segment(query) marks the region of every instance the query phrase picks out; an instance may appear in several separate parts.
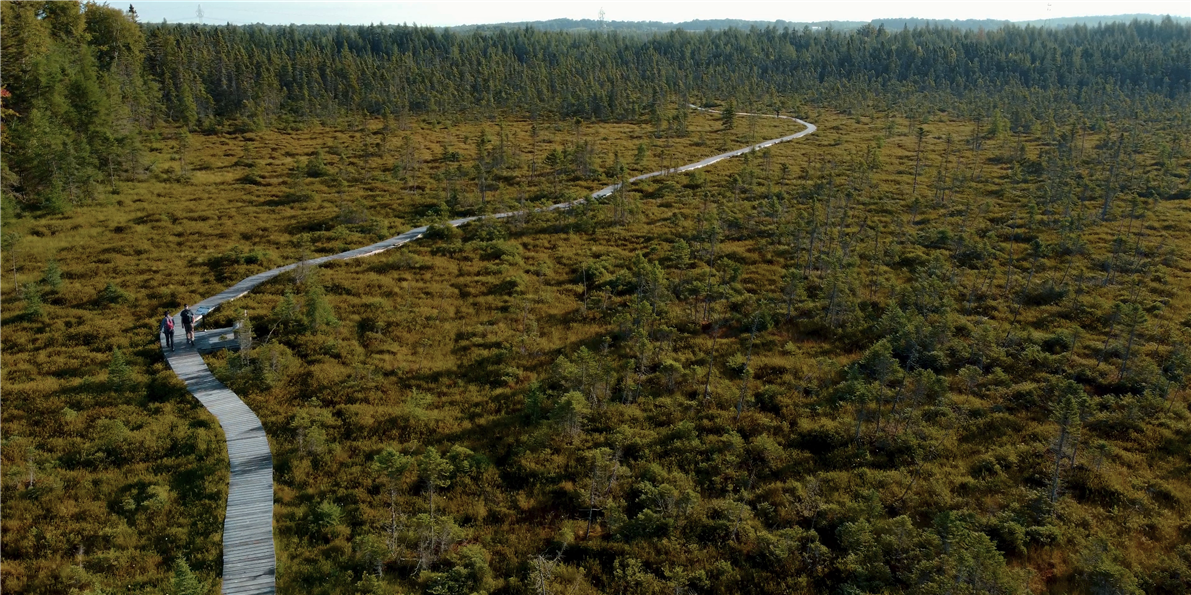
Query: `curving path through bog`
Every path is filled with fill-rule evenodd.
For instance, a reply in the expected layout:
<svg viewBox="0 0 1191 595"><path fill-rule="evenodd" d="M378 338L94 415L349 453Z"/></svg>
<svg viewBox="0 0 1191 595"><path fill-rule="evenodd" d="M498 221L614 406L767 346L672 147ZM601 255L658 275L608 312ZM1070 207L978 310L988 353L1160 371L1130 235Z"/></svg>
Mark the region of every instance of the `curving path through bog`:
<svg viewBox="0 0 1191 595"><path fill-rule="evenodd" d="M225 339L232 329L215 329L196 333L196 348L186 344L179 315L175 314L175 351L167 350L163 335L160 340L168 363L194 396L216 417L225 434L230 465L230 481L223 537L223 593L239 595L275 594L276 557L273 535L273 464L268 440L259 419L239 397L216 379L201 357L200 350L209 350L230 343ZM423 226L374 244L338 254L287 265L249 277L194 306L197 325L202 316L224 303L242 296L261 284L300 265L316 265L335 260L344 260L374 255L418 239L428 230ZM806 127L800 132L717 155L681 167L647 173L630 179L630 183L662 175L698 169L726 159L809 135L817 130L814 125L790 116L737 113L741 116L757 115L792 120ZM591 193L592 199L606 197L621 187L615 184ZM546 207L547 211L570 208L586 199ZM448 221L456 228L481 217L468 217ZM503 219L519 212L507 212L492 216ZM714 113L718 112L691 105L694 109Z"/></svg>

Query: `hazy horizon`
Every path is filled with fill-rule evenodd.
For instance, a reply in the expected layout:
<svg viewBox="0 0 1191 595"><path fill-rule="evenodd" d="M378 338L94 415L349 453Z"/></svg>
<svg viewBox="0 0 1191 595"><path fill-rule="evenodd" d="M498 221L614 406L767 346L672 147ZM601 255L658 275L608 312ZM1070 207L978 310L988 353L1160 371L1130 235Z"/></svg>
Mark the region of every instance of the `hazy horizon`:
<svg viewBox="0 0 1191 595"><path fill-rule="evenodd" d="M831 3L810 3L749 1L726 4L719 2L542 2L536 1L498 2L466 1L384 3L368 2L133 2L141 22L155 22L221 24L331 24L362 25L384 23L444 27L562 19L598 19L601 13L607 21L650 21L674 23L696 20L735 19L757 21L817 22L822 21L868 21L882 19L978 20L983 19L1017 21L1144 14L1191 17L1191 3L1183 1L1145 0L1130 3L1124 11L1120 2L1090 1L1013 1L994 3L940 2L936 1L890 2L867 0L847 0Z"/></svg>

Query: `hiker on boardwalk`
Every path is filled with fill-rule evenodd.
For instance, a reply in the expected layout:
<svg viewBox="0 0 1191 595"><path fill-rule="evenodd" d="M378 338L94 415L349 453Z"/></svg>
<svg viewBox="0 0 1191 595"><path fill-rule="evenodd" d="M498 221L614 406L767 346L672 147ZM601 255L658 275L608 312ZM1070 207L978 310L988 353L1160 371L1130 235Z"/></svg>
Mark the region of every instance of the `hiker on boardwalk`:
<svg viewBox="0 0 1191 595"><path fill-rule="evenodd" d="M163 318L160 323L160 331L165 337L167 346L172 351L174 351L174 345L173 341L174 337L174 321L167 311L166 311Z"/></svg>
<svg viewBox="0 0 1191 595"><path fill-rule="evenodd" d="M182 311L180 315L182 324L185 332L188 345L194 346L194 327L193 329L194 316L187 303Z"/></svg>

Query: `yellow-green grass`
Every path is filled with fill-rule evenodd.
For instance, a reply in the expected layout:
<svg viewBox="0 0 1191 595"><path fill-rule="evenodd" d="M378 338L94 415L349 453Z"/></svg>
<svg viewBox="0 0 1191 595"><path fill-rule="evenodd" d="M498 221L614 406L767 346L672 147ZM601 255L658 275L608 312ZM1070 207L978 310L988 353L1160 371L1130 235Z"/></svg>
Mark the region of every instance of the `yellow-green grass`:
<svg viewBox="0 0 1191 595"><path fill-rule="evenodd" d="M448 240L419 241L395 253L334 265L317 272L341 325L313 334L280 330L264 346L272 313L287 287L301 300L305 287L286 275L215 315L212 324L228 323L241 309L257 322L256 360L277 370L267 388L255 372L234 373L239 355L211 355L210 362L263 418L277 461L279 583L284 591L349 589L346 569L360 569L351 544L361 536L383 534L389 498L371 464L382 447L446 450L456 443L490 459L496 466L460 480L439 496L438 504L492 555L489 564L505 587L527 580L526 562L568 531L582 537L585 456L590 447L618 441L646 444L688 420L699 432L700 442L719 444L734 427L747 441L767 433L783 441L788 465L748 495L732 495L739 477L701 486L705 511L745 498L755 510L774 506L780 522L808 526L790 504L816 479L822 486L825 519L840 516L873 489L889 512L931 524L931 511L966 510L986 520L1022 508L1051 465L1047 449L1058 427L1047 419L1049 402L1015 410L1013 387L987 383L974 390L949 377L951 393L932 424L911 417L881 429L865 428L866 458L854 466L839 458L845 451L811 452L795 436L851 435L855 407L831 403L838 367L853 363L875 339L820 322L823 274L811 273L812 299L798 303L796 320L758 335L750 404L737 425L734 412L741 380L725 365L747 347L742 302L718 301L704 321L697 298L673 305L674 345L653 359L680 362L675 389L666 388L653 361L642 395L630 406L618 386L586 431L572 438L524 418L525 396L534 380L560 390L551 367L583 346L598 353L610 337L609 357L623 366L634 349L614 319L635 297L610 296L607 305L591 279L585 313L580 266L605 256L611 272L640 255L664 261L675 238L690 238L701 212L719 209L729 226L759 218L754 209L767 190L766 162L777 189L797 194L834 175L844 187L857 160L879 150L873 185L858 191L846 234L874 228L855 248L859 263L859 321L879 317L897 287L906 286L932 253L912 239L917 229L958 228L966 205L974 205L968 226L1002 252L992 260L994 289L978 294L969 317L960 299L956 317L1000 340L1016 307L1004 288L1010 219L1017 212L1017 227L1024 227L1028 200L1037 196L1037 182L1010 183L1011 165L989 159L1024 141L1028 156L1048 147L1040 136L986 140L984 152L975 157L965 145L973 124L941 115L926 126L918 193L922 204L913 224L909 215L917 139L896 119L896 133L886 139L883 120L815 111L819 133L770 149L767 157L718 163L690 179L687 175L641 183L630 190L641 215L613 225L610 206L595 207L595 228L562 213L513 223L520 255L496 259L480 224L460 245ZM4 262L5 488L19 492L27 465L20 450L29 442L58 465L39 463L39 477L59 477L63 487L49 498L30 493L6 502L5 535L54 527L57 545L6 561L5 587L53 590L56 585L115 585L125 577L160 585L175 554L189 558L205 578L216 576L226 465L214 422L177 386L156 355L153 324L162 311L213 293L245 276L310 255L338 252L446 215L427 211L447 199L442 171L474 162L476 137L486 130L495 144L501 126L521 158L495 175L500 187L490 190L488 212L606 186L607 177L559 180L547 173L529 176L532 122L445 123L418 120L412 130L389 132L388 150L366 159L366 144L380 141L382 122L369 122L368 131L317 129L192 137L185 157L190 176L178 176L177 144L171 131L148 143L154 165L145 180L120 183L120 193L61 215L5 221L23 237ZM1181 537L1190 494L1184 443L1188 425L1184 395L1176 390L1171 414L1148 425L1145 433L1111 436L1086 430L1111 445L1099 467L1084 463L1082 483L1134 505L1116 509L1082 493L1059 500L1060 543L1031 546L1027 556L1011 555L1009 565L1033 570L1033 588L1061 591L1075 578L1077 554L1094 536L1107 536L1137 571L1153 568ZM1142 350L1154 357L1186 331L1188 270L1180 239L1189 236L1186 201L1155 201L1137 223L1161 275L1131 277L1102 287L1098 267L1128 212L1123 196L1108 223L1088 226L1089 257L1077 260L1074 270L1089 270L1079 318L1085 329L1070 357L1046 355L1056 368L1091 370L1089 376L1109 383L1119 365L1119 356L1099 365L1110 303L1132 296L1134 280L1141 283L1141 295L1168 303L1150 314ZM655 139L650 125L538 123L537 169L550 149L578 139L596 142L594 170L608 168L616 151L632 173L657 169L659 148L669 143L674 166L746 143L749 130L722 133L714 116L690 114L690 136ZM590 539L576 544L586 573L580 584L598 590L613 585L612 567L595 562L608 554L634 556L659 576L677 566L709 570L726 553L715 544L620 542L599 522ZM719 256L744 267L739 287L752 293L780 293L782 270L793 256L758 233L725 232ZM967 164L979 157L983 173L944 205L934 205L934 174L944 157L945 135ZM60 262L65 284L59 291L45 291L45 317L29 318L16 305L11 259L16 252L17 280L32 283L52 257ZM1070 329L1071 299L1021 309L1013 335L1023 337ZM147 486L200 483L199 494L186 500L180 523L178 495L160 518ZM137 385L124 393L105 382L113 347L121 347L136 373ZM341 530L310 532L311 507L328 500L345 508ZM474 175L449 184L460 191L454 215L481 212ZM321 151L333 176L290 181L294 165ZM413 179L393 179L405 135L416 143L419 164ZM412 482L402 487L399 509L410 516L426 511L426 494ZM709 402L702 399L711 333L721 323ZM109 280L131 294L131 302L102 306L96 298ZM104 443L100 419L122 419L134 435ZM1062 273L1067 261L1058 254L1039 259L1036 281ZM888 452L912 434L929 447L919 459ZM791 123L760 119L755 141L789 133ZM655 458L669 471L683 470L682 448L658 450ZM729 548L743 556L760 548L756 536L774 527L755 517L753 539ZM87 452L137 453L112 464L77 463ZM806 221L810 195L788 200L787 222ZM1025 240L1015 240L1015 288L1028 271ZM758 183L737 193L729 177L755 170ZM177 445L171 455L141 445L168 435ZM892 239L902 247L900 259L873 258L870 241L885 255ZM192 542L177 550L162 549L170 530ZM82 519L57 501L76 501L94 513ZM142 482L131 510L122 508L129 483ZM700 282L705 265L668 274ZM322 445L311 448L307 417L323 432ZM136 561L107 561L128 551L150 552ZM460 162L441 162L444 145L460 151ZM642 474L647 461L626 462L626 475ZM644 164L632 164L639 144L651 146ZM178 481L178 466L208 470ZM1038 237L1053 244L1056 230L1040 225ZM1088 133L1088 151L1105 137ZM778 181L782 163L790 167L789 179ZM239 183L253 172L261 185Z"/></svg>
<svg viewBox="0 0 1191 595"><path fill-rule="evenodd" d="M175 558L183 558L209 580L217 574L227 464L216 422L184 392L157 353L156 322L162 311L196 301L255 271L298 259L303 254L327 253L372 242L380 232L395 234L414 223L426 206L441 203L444 190L426 191L439 171L474 161L474 142L484 131L494 138L504 129L509 150L518 147L522 155L495 173L502 177L488 210L500 210L516 203L515 184L528 180L531 163L567 143L592 141L599 152L596 167L603 170L618 151L631 173L659 166L663 149L671 163L686 163L713 151L712 142L736 144L786 133L789 127L772 125L763 118L752 132L742 117L742 130L723 133L714 117L691 113L689 138L657 140L647 126L540 123L535 157L531 121L464 123L416 121L412 130L389 132L388 152L362 157L364 141L381 141L382 121L354 131L319 126L286 132L180 136L176 130L163 130L145 139L145 173L63 214L5 218L4 232L19 239L4 254L3 366L5 487L29 492L7 500L4 524L7 537L4 587L35 591L130 583L160 584ZM170 496L168 507L153 510L154 518L177 520L141 534L139 511L152 486L184 487L194 494ZM334 174L303 181L310 198L292 202L291 169L321 150ZM43 316L26 315L24 286L38 284L50 260L59 263L63 282L58 290L42 286ZM415 143L418 165L411 181L391 176L406 135ZM131 386L113 387L107 373L114 349L120 349L132 369ZM339 225L342 205L369 210L367 226ZM479 212L475 183L458 182L465 213ZM608 181L561 179L558 189L582 194ZM553 195L556 185L541 172L531 187ZM102 293L110 282L126 296L108 304ZM236 251L255 254L249 265L220 257ZM461 152L459 163L441 162L444 146ZM642 164L633 163L638 145L644 142L650 150ZM105 429L116 436L100 447ZM250 172L257 176L256 184L242 183Z"/></svg>
<svg viewBox="0 0 1191 595"><path fill-rule="evenodd" d="M451 243L430 241L405 247L401 253L336 265L317 273L342 323L337 330L288 340L289 348L261 351L259 357L275 357L279 371L270 389L253 388L252 373L238 379L279 449L279 517L290 520L279 549L289 560L281 583L308 589L312 577L300 570L347 548L347 532L327 544L302 533L300 521L314 503L329 499L349 508L350 537L383 533L389 498L369 462L386 445L415 452L428 444L445 451L457 444L498 461L501 473L467 481L442 498L442 510L466 522L470 537L493 553L495 574L516 579L520 564L548 547L560 532L582 533L580 506L559 510L559 501L582 499L582 453L611 439L623 427L639 440L653 439L684 419L712 435L732 426L744 436L788 436L811 431L851 432L854 408L826 408L822 392L797 388L824 375L822 357L836 366L853 362L860 351L810 324L784 325L763 335L755 346L756 385L781 387L782 398L762 410L745 411L738 424L732 420L740 383L721 363L712 376L710 401L702 401L704 373L712 340L700 316L677 314L668 319L684 324L674 347L660 356L679 362L685 369L674 392L659 387L652 371L645 395L631 406L615 390L608 409L594 415L596 429L573 440L550 435L546 424L524 428L524 395L535 380L550 385L558 355L572 356L582 346L598 352L604 337L617 337L619 324L602 312L604 298L591 294L584 312L580 270L585 262L604 258L625 267L635 253L664 261L671 242L690 235L696 215L705 207L700 191L678 187L658 196L666 180L638 185L633 191L644 198L640 221L624 227L601 227L597 233L565 233L574 224L567 216L539 216L510 230L521 247L521 257L492 260L485 258L481 235L455 256L443 255ZM1010 388L991 385L972 394L954 377L946 408L949 418L937 424L901 420L884 429L883 439L896 443L905 429L931 444L930 459L917 468L912 459L850 475L834 470L840 463L791 446L793 471L786 482L816 478L839 488L824 498L844 509L866 489L897 511L930 523L929 510L966 510L991 520L1034 499L1039 476L1047 476L1050 443L1057 427L1047 419L1050 405L1041 401L1033 411L1001 412L1012 405ZM1187 432L1185 409L1148 436L1112 441L1112 454L1093 470L1090 463L1079 471L1106 492L1142 497L1143 486L1160 485L1174 502L1149 505L1131 521L1112 516L1095 497L1060 499L1058 522L1065 532L1064 542L1034 547L1011 564L1034 571L1032 586L1063 591L1073 578L1075 556L1095 536L1123 539L1141 519L1148 526L1146 542L1121 547L1138 570L1153 566L1153 554L1170 551L1180 538L1180 519L1191 495L1184 474L1186 461L1164 453ZM916 138L903 135L883 140L883 164L866 208L870 226L903 231L895 239L910 245L907 194L912 183ZM772 160L813 171L819 162L842 168L869 146L876 146L880 131L829 114L820 115L827 134L773 148ZM966 202L990 204L984 219L973 217L971 225L982 232L998 228L992 221L1024 208L1020 193L1004 190L1009 167L986 163L985 178L940 207L929 200L931 180L919 180L924 203L915 228L941 224ZM741 284L756 293L779 288L783 255L753 239L723 242L722 254L747 268ZM1017 335L1065 330L1074 324L1059 317L1070 310L1064 303L1025 308L1018 320ZM591 547L632 554L662 568L670 564L698 564L699 554L635 544L628 551L610 537ZM285 277L243 302L252 320L268 320L286 290L301 294L303 286ZM1108 377L1115 365L1094 365L1105 336L1092 327L1061 367L1083 366ZM1157 203L1146 224L1176 237L1188 231L1182 202ZM723 211L744 210L722 185L745 166L742 162L720 164L706 173ZM1186 286L1186 268L1180 253L1163 270L1166 282L1139 278L1147 294L1174 298L1168 286ZM944 121L929 126L935 133L924 140L924 162L940 162L945 134L970 135L970 125ZM310 452L299 447L297 427L323 411L326 451ZM978 302L999 340L1016 304L983 295ZM1083 300L1098 308L1133 291L1123 284L1095 289L1091 280ZM424 496L415 484L407 485L397 508L409 516L425 510ZM717 342L717 359L745 351L745 338L739 327ZM881 268L886 300L893 284L908 284L912 271ZM1187 304L1176 300L1154 317L1181 325ZM215 355L211 364L234 383L235 356ZM1057 274L1066 263L1061 257L1047 258L1035 276ZM615 339L611 353L623 360L631 355L631 343ZM633 295L612 296L608 312L623 311ZM1107 244L1103 230L1089 235L1093 256ZM525 283L515 295L505 294L510 276L524 275ZM972 468L1007 464L1007 472L974 473ZM524 476L551 479L517 487L508 486ZM553 519L553 532L542 530L542 515ZM814 306L803 304L802 317L815 317ZM607 567L595 588L608 587Z"/></svg>

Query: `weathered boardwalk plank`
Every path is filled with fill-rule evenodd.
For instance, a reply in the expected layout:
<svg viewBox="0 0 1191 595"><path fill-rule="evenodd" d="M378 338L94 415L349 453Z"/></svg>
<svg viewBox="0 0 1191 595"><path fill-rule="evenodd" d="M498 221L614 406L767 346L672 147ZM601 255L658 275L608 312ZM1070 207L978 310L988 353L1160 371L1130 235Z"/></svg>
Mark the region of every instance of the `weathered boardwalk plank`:
<svg viewBox="0 0 1191 595"><path fill-rule="evenodd" d="M167 350L164 335L160 339L168 363L194 396L216 417L225 435L231 471L223 538L224 547L222 593L239 595L276 594L276 556L273 532L273 462L267 437L258 417L237 395L217 380L200 355L219 349L239 347L234 338L228 338L233 329L215 329L196 333L196 347L186 344L179 315L175 315L175 351ZM344 260L374 255L418 239L427 231L427 227L420 227L371 245L341 253L291 264L251 276L193 306L197 326L203 316L222 304L242 296L261 284L301 265L316 265L335 260ZM679 173L707 166L715 162L812 134L817 127L804 121L784 116L776 117L797 121L806 127L800 132L715 156L678 168L648 173L628 180L634 182L669 173ZM593 198L605 197L616 191L621 185L615 184L591 193ZM550 206L546 210L566 209L587 199ZM457 227L480 218L467 217L448 221ZM495 214L494 218L506 218L517 212Z"/></svg>

